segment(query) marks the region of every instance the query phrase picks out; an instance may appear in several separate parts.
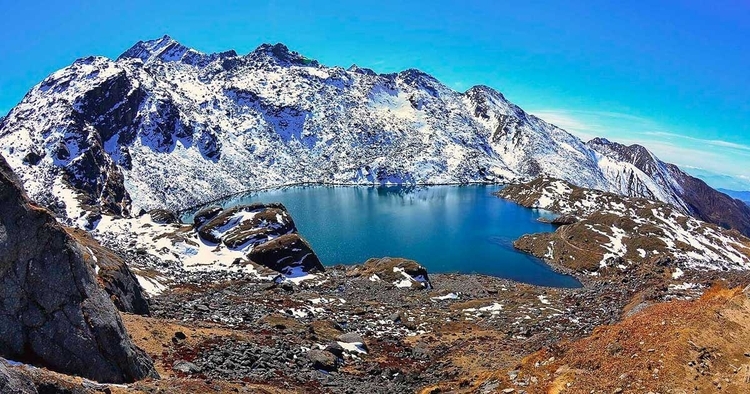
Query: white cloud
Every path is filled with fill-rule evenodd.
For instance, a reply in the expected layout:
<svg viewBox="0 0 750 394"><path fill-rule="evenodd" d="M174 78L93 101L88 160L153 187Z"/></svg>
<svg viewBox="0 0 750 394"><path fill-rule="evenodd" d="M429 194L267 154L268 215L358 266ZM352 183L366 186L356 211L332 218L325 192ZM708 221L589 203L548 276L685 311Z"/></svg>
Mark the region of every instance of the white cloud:
<svg viewBox="0 0 750 394"><path fill-rule="evenodd" d="M728 141L712 139L704 139L668 131L666 127L650 119L623 113L604 111L586 111L559 109L542 109L529 111L535 115L570 132L585 141L598 137L602 137L625 144L640 144L652 151L662 160L678 165L688 172L696 172L697 168L701 170L702 178L715 187L726 187L731 184L735 187L740 184L750 186L750 176L746 173L750 167L750 146Z"/></svg>
<svg viewBox="0 0 750 394"><path fill-rule="evenodd" d="M674 133L662 132L645 132L644 135L648 135L656 137L663 137L673 139L683 139L702 144L717 147L727 148L750 153L750 146L727 141L711 139L704 139L687 136Z"/></svg>

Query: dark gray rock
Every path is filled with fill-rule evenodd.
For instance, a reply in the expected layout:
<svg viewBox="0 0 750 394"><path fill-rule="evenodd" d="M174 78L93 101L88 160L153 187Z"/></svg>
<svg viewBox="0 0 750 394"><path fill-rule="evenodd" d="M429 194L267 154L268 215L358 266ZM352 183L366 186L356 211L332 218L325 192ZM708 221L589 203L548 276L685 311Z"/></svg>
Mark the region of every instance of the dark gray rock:
<svg viewBox="0 0 750 394"><path fill-rule="evenodd" d="M332 342L326 346L325 351L329 352L335 355L335 356L339 358L343 358L343 353L344 355L345 349L337 342Z"/></svg>
<svg viewBox="0 0 750 394"><path fill-rule="evenodd" d="M193 374L200 373L201 369L193 363L188 362L184 360L179 360L174 362L172 369L186 374Z"/></svg>
<svg viewBox="0 0 750 394"><path fill-rule="evenodd" d="M257 264L264 266L278 272L289 273L298 268L308 273L322 272L325 270L322 264L308 243L297 234L287 234L255 247L251 251L248 255L249 259Z"/></svg>
<svg viewBox="0 0 750 394"><path fill-rule="evenodd" d="M150 314L148 297L135 276L121 256L109 249L103 247L86 232L81 230L71 228L66 230L75 240L84 247L87 252L93 253L93 257L88 254L83 255L90 263L98 268L99 282L119 311L146 316Z"/></svg>
<svg viewBox="0 0 750 394"><path fill-rule="evenodd" d="M198 228L212 219L222 212L224 208L217 206L210 206L212 207L205 208L201 210L195 214L193 219L195 228Z"/></svg>
<svg viewBox="0 0 750 394"><path fill-rule="evenodd" d="M23 163L29 165L37 165L45 155L45 152L40 153L35 150L37 149L31 149L23 159Z"/></svg>
<svg viewBox="0 0 750 394"><path fill-rule="evenodd" d="M62 373L79 375L97 381L118 383L129 382L149 377L158 377L151 359L132 342L113 303L97 282L91 262L87 262L88 251L45 210L30 203L18 180L4 160L0 157L0 356L43 367Z"/></svg>
<svg viewBox="0 0 750 394"><path fill-rule="evenodd" d="M34 394L38 393L34 383L29 377L15 369L8 366L4 360L0 359L0 393L7 394Z"/></svg>
<svg viewBox="0 0 750 394"><path fill-rule="evenodd" d="M179 220L174 212L168 210L162 209L155 209L148 212L150 214L152 221L161 224L169 224L178 223Z"/></svg>
<svg viewBox="0 0 750 394"><path fill-rule="evenodd" d="M338 368L338 359L333 353L326 351L317 349L313 349L308 352L308 357L312 363L313 368L329 372L336 371Z"/></svg>

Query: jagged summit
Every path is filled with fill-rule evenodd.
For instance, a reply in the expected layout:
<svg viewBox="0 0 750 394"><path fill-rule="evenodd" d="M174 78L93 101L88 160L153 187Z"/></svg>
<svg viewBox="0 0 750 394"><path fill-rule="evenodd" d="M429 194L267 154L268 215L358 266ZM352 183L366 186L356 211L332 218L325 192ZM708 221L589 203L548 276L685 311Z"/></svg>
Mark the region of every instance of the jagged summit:
<svg viewBox="0 0 750 394"><path fill-rule="evenodd" d="M275 60L278 65L283 66L290 66L294 65L299 66L309 66L316 67L320 65L316 60L310 59L294 51L289 50L287 46L281 43L272 44L264 43L257 48L247 56L252 58L265 57Z"/></svg>
<svg viewBox="0 0 750 394"><path fill-rule="evenodd" d="M160 38L146 41L140 41L122 54L117 59L118 61L126 59L139 59L145 64L152 63L157 60L164 62L176 62L180 61L184 63L201 66L218 58L222 59L232 57L238 56L236 51L232 50L216 53L206 54L186 46L180 43L168 35L165 35Z"/></svg>
<svg viewBox="0 0 750 394"><path fill-rule="evenodd" d="M129 58L140 58L145 64L158 58L163 61L176 61L181 60L185 53L192 50L176 41L168 35L164 35L163 37L156 39L144 41L139 41L132 47L119 56L117 60Z"/></svg>
<svg viewBox="0 0 750 394"><path fill-rule="evenodd" d="M352 64L347 70L347 71L366 75L375 76L378 74L373 70L369 68L360 67L356 64Z"/></svg>

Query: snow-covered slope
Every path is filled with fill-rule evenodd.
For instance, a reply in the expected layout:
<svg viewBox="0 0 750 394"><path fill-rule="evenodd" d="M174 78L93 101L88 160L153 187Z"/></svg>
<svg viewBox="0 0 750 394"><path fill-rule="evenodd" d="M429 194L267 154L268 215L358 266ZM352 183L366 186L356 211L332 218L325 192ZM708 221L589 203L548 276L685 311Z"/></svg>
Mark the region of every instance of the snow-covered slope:
<svg viewBox="0 0 750 394"><path fill-rule="evenodd" d="M513 245L518 248L550 261L581 271L586 271L598 275L602 268L613 268L626 271L632 265L640 266L645 263L677 264L681 267L700 270L750 270L750 240L735 231L727 230L683 214L669 205L644 199L623 197L615 194L577 187L561 180L541 177L529 183L509 186L500 191L498 195L529 207L544 209L575 217L570 223L559 228L553 233L525 235Z"/></svg>
<svg viewBox="0 0 750 394"><path fill-rule="evenodd" d="M53 74L32 89L0 124L0 151L23 180L31 196L48 206L61 206L60 201L74 201L118 213L127 213L133 208L183 208L248 189L301 182L358 183L419 183L519 182L544 174L590 188L661 200L688 212L680 185L670 179L654 178L630 162L591 147L565 131L527 113L490 87L476 86L463 93L453 91L429 75L412 69L392 74L378 74L366 68L326 67L280 45L263 45L243 57L233 51L205 55L166 37L138 43L115 60L99 57L84 58Z"/></svg>

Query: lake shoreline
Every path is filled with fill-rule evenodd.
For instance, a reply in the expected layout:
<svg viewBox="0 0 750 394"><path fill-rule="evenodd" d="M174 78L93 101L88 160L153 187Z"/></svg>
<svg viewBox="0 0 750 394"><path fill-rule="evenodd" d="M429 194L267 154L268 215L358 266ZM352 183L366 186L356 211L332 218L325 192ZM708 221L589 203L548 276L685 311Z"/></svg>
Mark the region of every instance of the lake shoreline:
<svg viewBox="0 0 750 394"><path fill-rule="evenodd" d="M301 234L307 239L325 266L361 263L372 257L395 256L415 260L434 273L476 273L512 279L525 283L547 286L578 287L582 284L573 276L558 269L552 270L549 264L514 247L513 243L522 235L537 232L554 231L554 226L537 218L554 215L548 211L531 209L493 195L501 185L493 183L422 185L365 186L348 184L329 184L303 183L233 195L208 206L219 205L225 209L255 203L282 203L291 214ZM207 207L203 206L182 214L181 220L190 224L195 210Z"/></svg>
<svg viewBox="0 0 750 394"><path fill-rule="evenodd" d="M295 182L249 189L217 198L174 211L176 215L180 218L186 213L195 210L238 196L291 187L304 186L330 186L335 187L339 186L346 187L390 187L449 186L464 186L483 185L492 186L490 185L505 186L516 184L511 182L504 183L492 182L480 182L475 182L436 183L390 184L376 184L325 182Z"/></svg>

